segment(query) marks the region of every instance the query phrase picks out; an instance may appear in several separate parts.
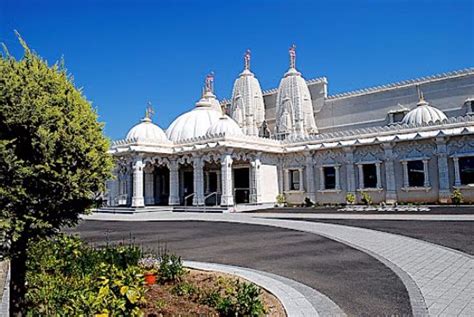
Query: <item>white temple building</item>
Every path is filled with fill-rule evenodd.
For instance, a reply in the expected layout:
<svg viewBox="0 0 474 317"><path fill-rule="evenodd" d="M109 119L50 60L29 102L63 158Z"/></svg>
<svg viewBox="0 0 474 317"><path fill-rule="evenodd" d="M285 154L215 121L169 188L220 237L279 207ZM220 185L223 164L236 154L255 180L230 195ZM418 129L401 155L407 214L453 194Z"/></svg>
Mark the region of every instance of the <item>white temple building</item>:
<svg viewBox="0 0 474 317"><path fill-rule="evenodd" d="M474 202L474 68L329 96L326 77L306 81L296 67L296 51L294 45L290 50L290 64L277 89L262 91L258 80L250 68L250 51L245 52L245 67L234 83L231 100L218 100L214 93L212 75L207 76L202 96L193 109L177 117L165 131L152 122L149 109L140 123L132 127L124 139L113 142L110 152L116 159L115 178L108 182L107 202L109 206L140 208L145 206L218 205L239 210L239 206L274 206L277 194L283 194L289 204L302 204L306 197L318 204L345 203L347 194L354 194L359 202L363 192L368 193L375 202L449 203L453 190L460 189L466 202Z"/></svg>

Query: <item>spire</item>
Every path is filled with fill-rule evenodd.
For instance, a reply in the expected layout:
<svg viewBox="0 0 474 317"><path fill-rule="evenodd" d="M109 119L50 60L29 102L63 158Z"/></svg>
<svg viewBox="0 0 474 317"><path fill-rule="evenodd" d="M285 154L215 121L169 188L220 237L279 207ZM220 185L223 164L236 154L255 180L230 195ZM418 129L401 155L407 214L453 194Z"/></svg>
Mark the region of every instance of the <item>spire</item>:
<svg viewBox="0 0 474 317"><path fill-rule="evenodd" d="M206 76L205 83L205 92L209 92L213 93L214 91L214 74L215 73L211 72Z"/></svg>
<svg viewBox="0 0 474 317"><path fill-rule="evenodd" d="M245 70L250 70L251 51L248 49L247 49L245 54L244 55L244 64L245 66L244 65Z"/></svg>
<svg viewBox="0 0 474 317"><path fill-rule="evenodd" d="M290 68L296 68L296 46L294 44L289 48L290 64Z"/></svg>
<svg viewBox="0 0 474 317"><path fill-rule="evenodd" d="M425 99L424 96L424 95L418 84L416 86L418 98L419 99L417 104L418 106L422 105L426 105L428 104Z"/></svg>
<svg viewBox="0 0 474 317"><path fill-rule="evenodd" d="M147 105L145 112L145 116L143 120L141 121L146 121L150 122L153 115L155 113L152 107L152 105L150 101L149 102L148 100Z"/></svg>

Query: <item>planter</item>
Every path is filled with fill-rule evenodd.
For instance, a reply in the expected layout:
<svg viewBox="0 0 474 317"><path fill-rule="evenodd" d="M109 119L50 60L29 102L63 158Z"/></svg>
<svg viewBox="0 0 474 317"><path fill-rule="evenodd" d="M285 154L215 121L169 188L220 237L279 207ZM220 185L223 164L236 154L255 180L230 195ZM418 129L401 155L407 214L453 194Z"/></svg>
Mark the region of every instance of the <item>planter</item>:
<svg viewBox="0 0 474 317"><path fill-rule="evenodd" d="M156 274L152 273L145 273L144 275L145 283L148 285L152 285L156 284Z"/></svg>

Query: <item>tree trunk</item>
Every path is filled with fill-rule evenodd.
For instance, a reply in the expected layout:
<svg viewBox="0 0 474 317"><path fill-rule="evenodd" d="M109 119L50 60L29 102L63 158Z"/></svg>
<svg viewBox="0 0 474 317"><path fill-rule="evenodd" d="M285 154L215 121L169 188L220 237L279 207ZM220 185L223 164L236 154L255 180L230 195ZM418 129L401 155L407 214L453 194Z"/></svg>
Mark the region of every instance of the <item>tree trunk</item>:
<svg viewBox="0 0 474 317"><path fill-rule="evenodd" d="M10 282L10 316L13 317L23 316L25 308L26 283L26 268L27 252L28 238L26 235L22 235L17 241L12 243L12 256L10 262L11 277Z"/></svg>

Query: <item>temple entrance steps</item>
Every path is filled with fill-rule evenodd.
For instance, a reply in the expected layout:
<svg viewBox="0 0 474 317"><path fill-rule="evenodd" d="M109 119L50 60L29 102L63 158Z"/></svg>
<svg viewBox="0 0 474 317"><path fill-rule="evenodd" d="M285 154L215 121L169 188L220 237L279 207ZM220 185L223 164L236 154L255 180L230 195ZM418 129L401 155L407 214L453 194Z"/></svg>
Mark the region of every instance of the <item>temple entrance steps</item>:
<svg viewBox="0 0 474 317"><path fill-rule="evenodd" d="M93 210L93 212L98 213L125 214L133 214L155 212L187 212L210 213L217 213L240 212L247 212L254 211L262 209L267 209L273 207L273 204L237 204L237 205L228 207L216 206L148 206L136 208L134 207L104 207L97 209Z"/></svg>
<svg viewBox="0 0 474 317"><path fill-rule="evenodd" d="M102 213L124 214L134 214L138 213L157 212L161 212L172 211L174 207L170 206L147 206L139 208L131 207L103 207L92 211Z"/></svg>

